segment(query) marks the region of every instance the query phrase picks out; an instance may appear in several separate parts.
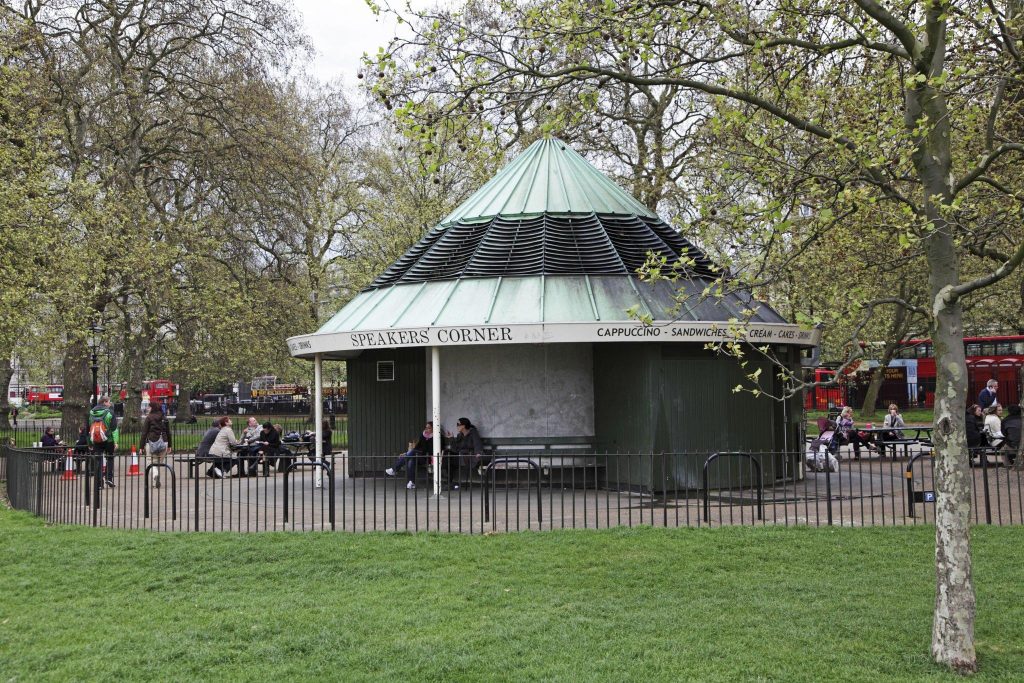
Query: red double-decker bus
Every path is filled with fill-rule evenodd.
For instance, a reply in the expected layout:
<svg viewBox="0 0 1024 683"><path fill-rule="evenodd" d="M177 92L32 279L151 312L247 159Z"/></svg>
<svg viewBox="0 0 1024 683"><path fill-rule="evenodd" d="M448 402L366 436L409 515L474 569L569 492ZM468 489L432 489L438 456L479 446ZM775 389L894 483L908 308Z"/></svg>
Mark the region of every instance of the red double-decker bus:
<svg viewBox="0 0 1024 683"><path fill-rule="evenodd" d="M144 401L147 397L151 401L159 401L165 403L170 399L178 395L178 386L167 379L156 379L144 381L142 388Z"/></svg>
<svg viewBox="0 0 1024 683"><path fill-rule="evenodd" d="M964 347L968 372L968 403L972 403L990 378L999 381L997 400L1004 405L1020 402L1022 389L1019 380L1020 367L1024 366L1024 335L969 336L964 338ZM897 352L896 358L900 365L908 368L908 383L912 382L911 378L916 377L917 404L933 408L936 376L936 369L933 343L928 339L916 339L907 341Z"/></svg>
<svg viewBox="0 0 1024 683"><path fill-rule="evenodd" d="M969 336L963 340L968 374L968 404L972 403L990 378L999 381L997 400L1004 405L1020 402L1021 398L1020 370L1024 365L1024 335ZM930 339L912 339L903 344L889 364L880 393L880 400L895 402L902 408L913 407L930 408L934 406L936 376L934 349ZM805 390L804 403L807 410L827 410L849 404L857 407L863 398L872 370L851 375L852 365L836 387L812 387ZM835 370L819 366L808 379L816 382L827 381L834 377Z"/></svg>
<svg viewBox="0 0 1024 683"><path fill-rule="evenodd" d="M32 405L46 405L53 406L60 405L63 401L64 386L61 384L52 384L48 385L31 385L26 388L24 394L25 403Z"/></svg>

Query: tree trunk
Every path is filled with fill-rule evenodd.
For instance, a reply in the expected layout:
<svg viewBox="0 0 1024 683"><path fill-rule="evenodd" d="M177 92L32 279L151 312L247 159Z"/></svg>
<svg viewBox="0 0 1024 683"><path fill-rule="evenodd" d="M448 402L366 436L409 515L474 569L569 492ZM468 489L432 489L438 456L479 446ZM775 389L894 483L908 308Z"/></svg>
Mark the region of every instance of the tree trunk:
<svg viewBox="0 0 1024 683"><path fill-rule="evenodd" d="M143 365L144 353L140 339L136 337L128 354L129 381L124 410L125 422L130 425L138 424L140 418L142 395L142 387L144 380L144 369Z"/></svg>
<svg viewBox="0 0 1024 683"><path fill-rule="evenodd" d="M879 393L885 377L885 371L892 360L906 333L910 317L904 307L899 306L895 310L893 320L888 332L879 366L872 378L863 402L860 414L862 418L868 418L874 413ZM900 285L899 295L901 299L907 299L907 286L904 280Z"/></svg>
<svg viewBox="0 0 1024 683"><path fill-rule="evenodd" d="M936 228L928 240L927 252L930 268L930 284L934 315L931 332L936 360L936 380L933 439L935 451L934 479L937 496L935 512L936 536L936 598L933 618L932 655L935 660L961 673L975 672L977 668L974 634L976 603L973 585L970 542L971 478L966 441L965 413L967 398L967 379L962 322L962 307L959 300L946 298L946 290L959 283L959 275L955 247L949 227L936 213L932 223Z"/></svg>
<svg viewBox="0 0 1024 683"><path fill-rule="evenodd" d="M931 650L934 660L960 673L970 673L977 670L974 630L976 603L973 585L969 527L971 507L971 476L966 441L966 418L967 378L962 321L962 303L950 290L960 284L957 250L952 228L946 219L952 199L952 179L951 128L944 94L929 85L911 86L906 92L905 113L908 130L913 131L927 119L929 132L920 138L911 158L924 191L924 216L928 221L926 237L922 242L929 267L930 325L935 354L936 378L933 439L935 454L936 595ZM940 22L937 9L928 14L928 22Z"/></svg>
<svg viewBox="0 0 1024 683"><path fill-rule="evenodd" d="M965 417L967 381L961 322L962 311L959 302L954 302L939 312L932 334L936 357L936 383L933 438L936 455L934 473L937 496L935 517L936 529L936 576L937 584L932 637L932 654L936 661L945 664L958 672L972 672L976 670L976 655L974 643L974 626L976 607L973 585L969 527L971 504L971 478L966 441ZM941 269L942 265L933 265L933 269Z"/></svg>
<svg viewBox="0 0 1024 683"><path fill-rule="evenodd" d="M64 391L61 412L61 433L66 442L77 438L80 428L86 425L93 391L91 372L89 365L90 351L85 338L73 338L68 340L63 363L63 377Z"/></svg>
<svg viewBox="0 0 1024 683"><path fill-rule="evenodd" d="M142 317L140 331L136 334L129 336L129 347L127 353L129 380L125 409L125 420L128 425L136 425L140 423L141 413L141 405L145 370L144 362L151 345L152 333L148 308L141 311ZM125 317L125 330L132 329L127 311Z"/></svg>
<svg viewBox="0 0 1024 683"><path fill-rule="evenodd" d="M1024 410L1024 366L1022 366L1019 371L1018 378L1018 390L1020 393L1020 397L1019 401L1023 412ZM1016 467L1024 467L1024 438L1019 438L1018 449L1016 459Z"/></svg>
<svg viewBox="0 0 1024 683"><path fill-rule="evenodd" d="M885 371L888 364L888 360L883 360L875 370L867 389L860 412L860 417L866 419L871 417L875 410L878 397L885 375Z"/></svg>
<svg viewBox="0 0 1024 683"><path fill-rule="evenodd" d="M0 384L3 388L4 394L2 400L0 400L0 430L11 430L11 425L9 418L9 412L11 408L8 389L10 385L11 380L14 375L14 368L11 362L10 354L5 354L2 362L0 362Z"/></svg>
<svg viewBox="0 0 1024 683"><path fill-rule="evenodd" d="M171 381L179 387L175 412L176 418L176 422L181 423L189 421L192 416L190 398L191 400L191 393L188 387L190 381L187 371L179 370L175 370L171 375Z"/></svg>

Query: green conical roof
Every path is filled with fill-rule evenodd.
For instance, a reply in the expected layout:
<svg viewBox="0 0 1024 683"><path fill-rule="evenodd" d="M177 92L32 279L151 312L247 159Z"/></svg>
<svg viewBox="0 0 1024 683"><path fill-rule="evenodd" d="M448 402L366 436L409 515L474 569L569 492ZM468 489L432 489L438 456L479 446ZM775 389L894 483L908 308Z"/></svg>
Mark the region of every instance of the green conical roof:
<svg viewBox="0 0 1024 683"><path fill-rule="evenodd" d="M655 214L608 178L562 141L555 138L546 138L536 142L499 172L488 182L440 222L440 227L460 222L473 222L499 216L508 218L544 214L609 214L658 218Z"/></svg>

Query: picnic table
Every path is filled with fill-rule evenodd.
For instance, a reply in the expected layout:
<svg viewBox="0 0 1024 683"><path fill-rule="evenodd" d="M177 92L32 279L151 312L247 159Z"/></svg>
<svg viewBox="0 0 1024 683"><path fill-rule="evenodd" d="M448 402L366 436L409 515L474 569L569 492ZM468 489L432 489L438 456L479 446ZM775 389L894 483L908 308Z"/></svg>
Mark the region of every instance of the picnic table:
<svg viewBox="0 0 1024 683"><path fill-rule="evenodd" d="M225 461L230 461L232 467L257 457L248 453L249 446L239 443L231 447L232 453L227 456L208 455L202 456L191 454L175 457L176 462L186 463L188 467L188 479L198 476L198 469L201 463L221 463ZM310 457L315 451L315 446L313 442L305 441L293 442L282 442L281 451L275 456L263 457L262 468L262 475L268 478L271 460L278 460L278 471L281 471L297 457L304 454ZM286 463L283 467L282 460Z"/></svg>
<svg viewBox="0 0 1024 683"><path fill-rule="evenodd" d="M862 428L857 430L871 435L888 433L894 431L902 433L902 438L883 440L879 438L873 438L872 442L883 449L882 455L884 458L886 450L891 449L891 457L895 460L897 456L897 450L902 446L903 457L909 457L909 450L911 445L932 446L931 435L934 428L930 426L906 426L896 429L879 427L871 428ZM908 436L910 432L914 433L913 437Z"/></svg>

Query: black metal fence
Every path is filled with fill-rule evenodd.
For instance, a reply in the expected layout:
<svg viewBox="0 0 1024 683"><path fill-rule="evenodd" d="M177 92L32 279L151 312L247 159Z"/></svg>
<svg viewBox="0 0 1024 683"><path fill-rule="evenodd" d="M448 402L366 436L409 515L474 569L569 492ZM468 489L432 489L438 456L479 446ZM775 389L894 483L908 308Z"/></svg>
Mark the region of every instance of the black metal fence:
<svg viewBox="0 0 1024 683"><path fill-rule="evenodd" d="M157 463L118 454L110 477L103 457L44 453L38 450L6 448L0 454L0 472L5 471L12 504L56 523L182 531L435 531L477 533L531 529L602 528L619 526L824 525L851 526L923 524L934 522L933 458L927 452L911 452L904 458L841 459L837 471L815 471L804 453L716 454L597 454L568 456L526 453L496 459L485 467L447 468L439 496L435 494L428 464L417 467L409 489L406 471L390 478L384 470L393 464L391 456L376 458L373 472L350 473L348 456L336 454L317 464L302 454L281 460L266 473L217 479L206 475L211 463L197 463L184 456ZM972 519L979 524L1018 524L1024 522L1023 472L986 455L972 469ZM153 472L159 473L159 488L154 487ZM115 487L103 486L108 477Z"/></svg>

